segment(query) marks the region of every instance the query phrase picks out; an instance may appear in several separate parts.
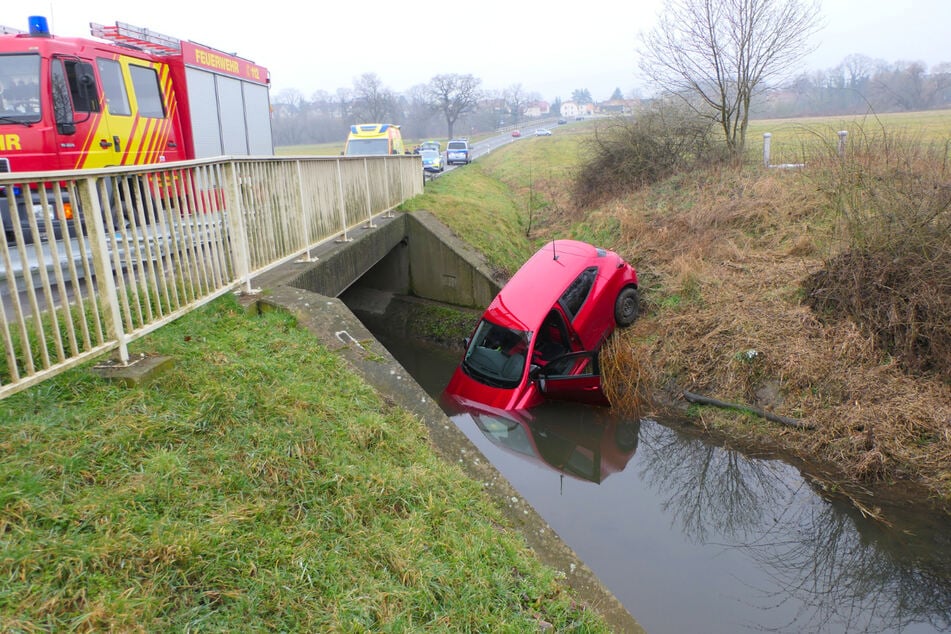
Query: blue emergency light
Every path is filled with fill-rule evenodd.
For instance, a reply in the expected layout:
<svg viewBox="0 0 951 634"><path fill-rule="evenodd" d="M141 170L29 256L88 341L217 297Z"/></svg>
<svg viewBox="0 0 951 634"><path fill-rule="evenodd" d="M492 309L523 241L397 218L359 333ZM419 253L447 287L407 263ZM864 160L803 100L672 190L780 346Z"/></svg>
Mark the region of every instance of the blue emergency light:
<svg viewBox="0 0 951 634"><path fill-rule="evenodd" d="M46 17L42 16L28 16L29 30L30 36L48 37L51 35L49 29Z"/></svg>

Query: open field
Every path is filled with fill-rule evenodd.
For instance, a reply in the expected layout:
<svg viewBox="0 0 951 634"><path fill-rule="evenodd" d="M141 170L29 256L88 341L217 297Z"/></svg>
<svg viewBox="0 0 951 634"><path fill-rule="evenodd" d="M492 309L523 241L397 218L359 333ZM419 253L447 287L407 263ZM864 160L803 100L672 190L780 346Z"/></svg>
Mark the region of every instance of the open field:
<svg viewBox="0 0 951 634"><path fill-rule="evenodd" d="M894 132L901 131L927 142L945 143L951 140L951 109L921 112L779 119L757 119L750 122L748 140L751 161L758 162L762 157L763 134L768 132L772 134L773 163L801 162L804 156L809 157L815 152L837 146L837 131L863 129L870 134L883 128ZM283 156L294 155L338 156L343 150L345 138L338 142L276 147L276 153ZM409 148L427 139L404 139L405 146ZM439 141L445 146L446 138L434 137ZM580 127L575 124L570 129L576 130ZM558 127L556 131L561 132L565 129Z"/></svg>
<svg viewBox="0 0 951 634"><path fill-rule="evenodd" d="M947 145L951 142L951 110L937 110L933 111L842 116L752 120L748 130L748 144L750 160L756 162L762 160L763 133L771 133L772 164L799 163L814 160L817 154L824 154L837 147L839 131L847 131L849 144L865 144L870 137L880 137L883 131L924 143Z"/></svg>

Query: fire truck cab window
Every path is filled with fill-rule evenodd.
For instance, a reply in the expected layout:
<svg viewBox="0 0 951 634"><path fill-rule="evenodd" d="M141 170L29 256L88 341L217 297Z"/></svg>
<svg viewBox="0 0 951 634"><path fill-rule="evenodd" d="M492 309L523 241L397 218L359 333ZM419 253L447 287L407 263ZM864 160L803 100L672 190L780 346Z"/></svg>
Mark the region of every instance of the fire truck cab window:
<svg viewBox="0 0 951 634"><path fill-rule="evenodd" d="M9 55L0 56L0 112L6 118L26 123L39 121L40 113L40 95L38 82L40 69L40 56L33 54Z"/></svg>
<svg viewBox="0 0 951 634"><path fill-rule="evenodd" d="M130 64L129 69L132 81L133 89L138 106L140 117L165 118L165 113L157 73L151 68Z"/></svg>
<svg viewBox="0 0 951 634"><path fill-rule="evenodd" d="M113 115L131 115L130 101L127 93L120 64L113 60L98 58L97 63L105 97L108 112Z"/></svg>
<svg viewBox="0 0 951 634"><path fill-rule="evenodd" d="M90 63L68 58L54 61L53 89L54 105L57 109L57 121L61 123L59 108L70 109L69 100L72 100L72 111L87 113L99 111L99 100L94 77L93 68ZM57 76L64 70L67 85L65 93L61 83L57 81ZM61 64L64 69L59 69Z"/></svg>

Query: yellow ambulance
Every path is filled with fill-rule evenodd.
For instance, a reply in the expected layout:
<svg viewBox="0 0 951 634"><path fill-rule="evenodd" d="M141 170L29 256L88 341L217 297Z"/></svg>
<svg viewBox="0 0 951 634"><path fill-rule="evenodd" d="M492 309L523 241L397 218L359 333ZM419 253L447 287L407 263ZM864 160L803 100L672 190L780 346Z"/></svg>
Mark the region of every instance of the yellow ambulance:
<svg viewBox="0 0 951 634"><path fill-rule="evenodd" d="M348 156L404 154L404 146L399 125L391 124L370 123L352 125L346 143L344 155Z"/></svg>

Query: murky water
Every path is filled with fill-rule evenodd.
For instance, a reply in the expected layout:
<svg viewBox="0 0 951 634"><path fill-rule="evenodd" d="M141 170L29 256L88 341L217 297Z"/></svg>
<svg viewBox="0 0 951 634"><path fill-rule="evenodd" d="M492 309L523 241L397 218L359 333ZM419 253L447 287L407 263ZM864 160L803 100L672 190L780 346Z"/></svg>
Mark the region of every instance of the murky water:
<svg viewBox="0 0 951 634"><path fill-rule="evenodd" d="M854 505L828 499L796 469L780 461L752 457L702 441L669 423L618 420L606 409L562 404L541 406L529 420L479 418L465 413L452 416L455 423L591 568L651 634L767 632L951 632L951 529L946 518L908 510L885 509L891 525L863 517ZM441 393L459 359L457 355L379 336L395 357L433 397Z"/></svg>

